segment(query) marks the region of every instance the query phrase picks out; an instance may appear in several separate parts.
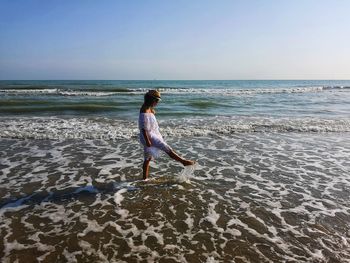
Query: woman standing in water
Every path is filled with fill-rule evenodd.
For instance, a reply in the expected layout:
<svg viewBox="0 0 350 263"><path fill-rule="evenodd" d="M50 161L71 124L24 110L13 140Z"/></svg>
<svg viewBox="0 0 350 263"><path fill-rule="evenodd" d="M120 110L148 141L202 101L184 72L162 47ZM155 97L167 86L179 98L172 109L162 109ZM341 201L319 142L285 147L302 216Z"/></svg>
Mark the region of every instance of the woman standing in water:
<svg viewBox="0 0 350 263"><path fill-rule="evenodd" d="M162 136L159 131L159 127L155 115L154 106L155 108L161 98L160 93L156 90L149 90L144 97L144 102L140 110L139 119L140 140L144 147L143 177L144 180L148 178L149 172L150 161L158 157L161 151L165 152L173 159L181 163L185 166L191 165L195 164L195 161L187 160L184 159L175 153L171 147L165 142Z"/></svg>

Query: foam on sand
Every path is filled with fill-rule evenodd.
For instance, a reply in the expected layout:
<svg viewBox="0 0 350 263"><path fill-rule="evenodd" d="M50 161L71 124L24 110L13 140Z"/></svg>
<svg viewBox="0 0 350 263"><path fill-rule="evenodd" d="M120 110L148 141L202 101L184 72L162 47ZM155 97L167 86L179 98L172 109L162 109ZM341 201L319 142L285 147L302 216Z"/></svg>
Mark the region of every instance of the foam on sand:
<svg viewBox="0 0 350 263"><path fill-rule="evenodd" d="M54 257L58 261L77 262L97 261L101 262L134 261L220 262L224 261L263 262L283 261L298 262L345 262L350 260L348 247L350 242L349 227L350 214L349 207L349 163L350 155L349 134L325 133L240 133L220 136L169 138L168 143L186 156L190 156L199 161L196 169L184 172L184 177L189 179L190 183L176 181L174 174L181 174L181 166L167 157L161 157L151 169L150 180L146 182L141 181L143 154L137 140L130 139L108 140L34 140L0 139L1 162L0 167L0 243L3 247L2 262L25 260L47 262Z"/></svg>

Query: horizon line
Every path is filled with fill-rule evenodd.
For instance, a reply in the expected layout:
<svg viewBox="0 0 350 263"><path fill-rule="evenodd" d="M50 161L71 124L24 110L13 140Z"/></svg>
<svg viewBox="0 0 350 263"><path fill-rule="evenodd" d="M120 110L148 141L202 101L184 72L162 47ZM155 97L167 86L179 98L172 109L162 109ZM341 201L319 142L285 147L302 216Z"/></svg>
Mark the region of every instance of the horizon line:
<svg viewBox="0 0 350 263"><path fill-rule="evenodd" d="M286 79L288 78L284 79L283 78L279 79L265 78L267 79L257 79L251 78L253 79L0 79L0 81L350 81L350 79Z"/></svg>

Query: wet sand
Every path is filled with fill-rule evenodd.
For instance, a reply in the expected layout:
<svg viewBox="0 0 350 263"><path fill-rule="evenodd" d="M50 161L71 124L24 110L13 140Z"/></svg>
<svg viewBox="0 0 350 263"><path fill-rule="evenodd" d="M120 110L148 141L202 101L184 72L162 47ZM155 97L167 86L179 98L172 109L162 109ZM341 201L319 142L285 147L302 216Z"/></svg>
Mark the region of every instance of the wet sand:
<svg viewBox="0 0 350 263"><path fill-rule="evenodd" d="M180 177L182 167L165 156L151 164L151 179L144 183L141 179L142 152L137 140L36 140L0 139L0 257L3 262L136 262L148 261L177 262L350 262L350 160L349 134L243 133L228 136L169 139L169 144L187 157L195 157L198 161L198 168L185 182Z"/></svg>

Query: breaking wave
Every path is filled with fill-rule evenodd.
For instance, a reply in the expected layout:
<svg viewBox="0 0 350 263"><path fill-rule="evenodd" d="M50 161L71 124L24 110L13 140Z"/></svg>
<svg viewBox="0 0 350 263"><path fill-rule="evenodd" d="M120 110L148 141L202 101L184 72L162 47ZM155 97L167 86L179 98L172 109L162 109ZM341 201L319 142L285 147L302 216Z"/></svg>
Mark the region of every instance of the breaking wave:
<svg viewBox="0 0 350 263"><path fill-rule="evenodd" d="M155 87L164 94L202 94L236 96L244 95L284 93L311 93L328 91L337 92L346 92L350 91L350 86L316 86L314 87L303 87L281 88L260 88L248 89L218 88L186 88L164 87ZM12 95L30 95L34 94L68 96L110 96L124 94L144 94L149 88L138 88L138 89L114 87L106 88L107 87L99 88L100 87L95 88L91 87L75 89L70 89L62 87L36 86L31 86L1 87L0 85L0 93Z"/></svg>
<svg viewBox="0 0 350 263"><path fill-rule="evenodd" d="M186 137L191 136L195 137L208 136L228 136L235 133L277 132L284 133L313 133L336 132L350 132L350 119L328 119L306 118L278 118L236 117L209 117L211 118L201 119L164 120L160 121L161 133L166 137ZM138 134L138 129L136 120L132 121L103 118L91 118L79 117L69 118L47 117L19 117L15 118L0 118L0 138L33 139L95 139L112 140L137 138Z"/></svg>

